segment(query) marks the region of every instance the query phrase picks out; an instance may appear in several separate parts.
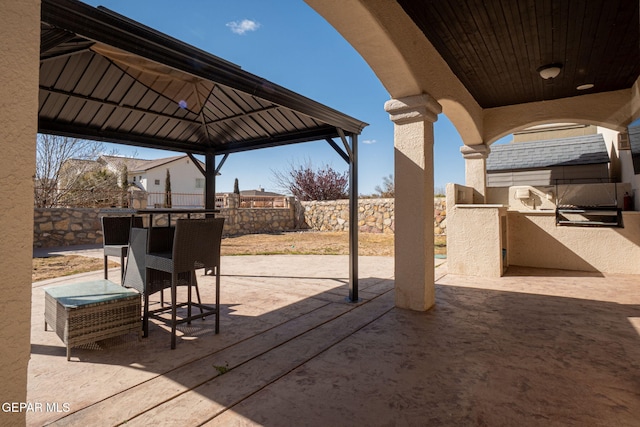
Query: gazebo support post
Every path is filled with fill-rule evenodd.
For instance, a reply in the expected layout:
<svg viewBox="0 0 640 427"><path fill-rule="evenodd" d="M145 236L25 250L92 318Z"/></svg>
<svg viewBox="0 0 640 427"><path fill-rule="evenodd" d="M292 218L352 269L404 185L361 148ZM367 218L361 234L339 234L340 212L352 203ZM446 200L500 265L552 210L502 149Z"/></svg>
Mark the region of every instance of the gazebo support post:
<svg viewBox="0 0 640 427"><path fill-rule="evenodd" d="M349 293L348 302L359 302L358 289L358 189L357 144L357 134L350 134L351 145L343 130L339 128L336 128L344 146L344 151L334 142L330 139L327 139L328 142L349 165L349 267Z"/></svg>
<svg viewBox="0 0 640 427"><path fill-rule="evenodd" d="M215 209L215 193L216 195L215 181L217 169L215 163L215 152L210 151L205 154L205 209Z"/></svg>
<svg viewBox="0 0 640 427"><path fill-rule="evenodd" d="M349 254L350 258L349 267L349 302L359 302L358 289L358 173L357 150L357 135L351 134L351 148L349 166Z"/></svg>

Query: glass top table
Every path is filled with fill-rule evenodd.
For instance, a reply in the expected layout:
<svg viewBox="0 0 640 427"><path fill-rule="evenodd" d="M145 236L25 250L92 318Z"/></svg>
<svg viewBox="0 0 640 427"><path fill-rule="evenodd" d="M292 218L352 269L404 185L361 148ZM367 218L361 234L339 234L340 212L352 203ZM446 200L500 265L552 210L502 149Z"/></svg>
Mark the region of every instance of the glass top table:
<svg viewBox="0 0 640 427"><path fill-rule="evenodd" d="M118 285L108 280L98 280L74 284L70 284L45 288L45 292L65 308L76 308L93 304L98 304L129 297L134 297L139 294L135 291Z"/></svg>

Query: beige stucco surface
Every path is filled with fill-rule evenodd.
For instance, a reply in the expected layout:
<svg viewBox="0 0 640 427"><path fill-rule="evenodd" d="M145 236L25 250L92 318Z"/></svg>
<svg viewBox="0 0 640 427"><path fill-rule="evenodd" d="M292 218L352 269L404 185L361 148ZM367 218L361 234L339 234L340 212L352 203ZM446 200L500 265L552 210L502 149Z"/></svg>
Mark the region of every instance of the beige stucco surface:
<svg viewBox="0 0 640 427"><path fill-rule="evenodd" d="M37 120L40 23L40 0L19 1L0 1L0 101L0 142L2 149L0 160L0 198L2 202L0 228L0 277L2 325L0 329L0 379L0 394L2 402L24 402L26 398L27 371L30 349L31 265L33 222L33 182ZM0 425L19 425L24 423L24 414L1 412Z"/></svg>
<svg viewBox="0 0 640 427"><path fill-rule="evenodd" d="M423 94L389 101L384 105L394 123L394 144L395 152L394 161L396 190L395 195L395 242L396 306L421 311L429 309L435 304L433 229L430 218L434 209L433 198L433 124L442 108L430 96Z"/></svg>
<svg viewBox="0 0 640 427"><path fill-rule="evenodd" d="M500 277L503 272L501 235L502 237L501 218L506 214L506 208L498 205L467 205L461 204L448 208L447 263L449 272L453 274L487 277Z"/></svg>
<svg viewBox="0 0 640 427"><path fill-rule="evenodd" d="M618 131L623 131L633 121L634 111L639 101L637 91L630 89L565 98L556 100L522 104L488 109L484 110L484 139L490 144L498 139L513 132L536 125L548 123L577 123L598 125Z"/></svg>
<svg viewBox="0 0 640 427"><path fill-rule="evenodd" d="M623 220L624 228L556 226L554 212L508 212L509 240L509 263L513 265L583 271L597 271L605 273L640 274L640 265L637 261L640 257L640 212L623 212Z"/></svg>

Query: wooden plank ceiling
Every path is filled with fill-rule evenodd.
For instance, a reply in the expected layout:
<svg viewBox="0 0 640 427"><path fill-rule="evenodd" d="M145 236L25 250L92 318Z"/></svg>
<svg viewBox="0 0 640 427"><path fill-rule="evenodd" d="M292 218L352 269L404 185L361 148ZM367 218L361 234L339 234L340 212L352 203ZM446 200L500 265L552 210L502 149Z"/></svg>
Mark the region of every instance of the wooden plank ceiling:
<svg viewBox="0 0 640 427"><path fill-rule="evenodd" d="M398 0L398 2L449 65L452 70L482 107L488 108L630 88L640 75L639 0L460 0L450 1ZM555 63L561 64L562 70L557 78L546 80L542 79L537 72L538 67ZM577 86L593 83L593 88L580 91Z"/></svg>

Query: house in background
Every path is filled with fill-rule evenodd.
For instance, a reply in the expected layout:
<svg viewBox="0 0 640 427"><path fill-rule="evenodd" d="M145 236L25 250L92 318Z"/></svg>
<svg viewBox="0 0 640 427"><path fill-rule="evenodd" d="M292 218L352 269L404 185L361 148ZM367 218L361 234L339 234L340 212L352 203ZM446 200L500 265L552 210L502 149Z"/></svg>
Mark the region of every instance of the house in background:
<svg viewBox="0 0 640 427"><path fill-rule="evenodd" d="M250 190L241 190L238 196L237 206L241 208L284 208L289 207L289 198L280 193L270 192L259 186L258 189ZM229 199L235 193L231 192L224 192L220 193L216 193L216 207L229 207Z"/></svg>
<svg viewBox="0 0 640 427"><path fill-rule="evenodd" d="M62 188L70 186L78 177L101 169L100 164L93 160L72 158L63 162L58 173L57 187Z"/></svg>
<svg viewBox="0 0 640 427"><path fill-rule="evenodd" d="M189 156L181 155L152 160L147 160L114 156L102 156L98 159L106 168L120 177L123 166L127 167L127 179L130 184L147 193L147 206L151 207L165 204L165 183L168 169L170 175L172 202L172 207L204 207L204 196L205 178ZM204 163L200 161L200 166L204 169Z"/></svg>
<svg viewBox="0 0 640 427"><path fill-rule="evenodd" d="M546 126L523 133L516 133L511 144L493 145L487 159L487 187L496 188L518 185L554 185L557 181L604 182L615 179L611 158L603 135L595 132L595 126L573 126L579 135L575 135L567 131L566 124L556 127L558 134L556 134ZM583 133L584 128L594 128L594 133Z"/></svg>
<svg viewBox="0 0 640 427"><path fill-rule="evenodd" d="M534 127L514 134L513 143L493 146L487 160L487 196L492 202L507 205L511 209L550 210L558 208L573 209L580 207L606 208L611 215L618 216L615 210L623 208L630 209L631 205L624 206L624 196L630 197L634 191L630 180L620 180L621 171L629 169L628 153L617 145L618 133L594 126L571 124L554 124ZM620 225L620 221L591 221L588 225ZM567 222L559 215L559 224L574 225L587 225L583 222Z"/></svg>

